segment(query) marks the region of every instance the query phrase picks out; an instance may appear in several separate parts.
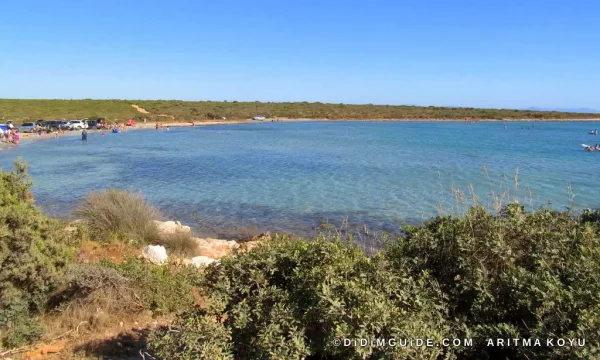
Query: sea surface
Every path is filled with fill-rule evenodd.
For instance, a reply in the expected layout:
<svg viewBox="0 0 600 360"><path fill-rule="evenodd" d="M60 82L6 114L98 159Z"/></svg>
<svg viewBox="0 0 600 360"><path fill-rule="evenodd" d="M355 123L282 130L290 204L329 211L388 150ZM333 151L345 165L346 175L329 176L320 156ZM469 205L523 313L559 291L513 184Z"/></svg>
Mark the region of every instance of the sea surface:
<svg viewBox="0 0 600 360"><path fill-rule="evenodd" d="M473 200L470 187L481 204L493 208L494 195L505 194L503 201L518 199L530 210L545 205L561 211L570 206L576 209L600 206L600 152L583 152L581 144L600 144L600 137L587 134L590 129L600 128L600 124L588 122L509 122L506 130L503 122L461 123L457 122L275 122L172 128L168 131L142 130L107 135L90 134L86 143L77 136L66 136L25 143L0 151L0 167L8 171L19 156L28 162L34 185L33 190L37 202L49 215L69 219L78 202L90 192L115 187L141 191L149 201L160 209L165 219L175 219L192 226L197 233L209 236L231 237L248 229L283 231L309 237L320 229L334 227L358 228L372 232L396 232L402 224L422 222L442 212L448 214L464 211ZM465 194L462 199L453 188Z"/></svg>

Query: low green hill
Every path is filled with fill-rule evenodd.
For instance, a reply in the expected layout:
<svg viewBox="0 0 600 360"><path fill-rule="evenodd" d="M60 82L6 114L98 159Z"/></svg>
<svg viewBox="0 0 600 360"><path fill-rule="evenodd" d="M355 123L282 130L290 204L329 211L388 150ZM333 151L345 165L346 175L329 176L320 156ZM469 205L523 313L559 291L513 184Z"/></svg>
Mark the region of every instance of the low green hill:
<svg viewBox="0 0 600 360"><path fill-rule="evenodd" d="M263 115L269 118L316 119L435 119L462 120L495 119L515 120L520 119L533 120L556 119L600 119L600 114L497 109L403 106L381 105L360 105L294 102L273 103L269 102L234 102L159 100L50 100L11 99L0 99L0 119L11 119L18 122L41 119L49 120L58 119L92 118L103 117L112 120L122 120L132 117L146 117L156 120L165 118L157 115L166 115L172 117L177 121L220 119L224 117L228 119L247 119L257 115ZM145 115L131 105L137 105L149 113Z"/></svg>

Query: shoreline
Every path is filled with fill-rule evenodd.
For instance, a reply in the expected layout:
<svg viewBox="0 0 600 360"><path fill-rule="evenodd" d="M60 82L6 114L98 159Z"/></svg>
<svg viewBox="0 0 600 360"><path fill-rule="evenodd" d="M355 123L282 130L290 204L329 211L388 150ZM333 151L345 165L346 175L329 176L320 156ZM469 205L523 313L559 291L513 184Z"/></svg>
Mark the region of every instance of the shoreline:
<svg viewBox="0 0 600 360"><path fill-rule="evenodd" d="M309 118L296 119L280 118L274 118L261 121L246 119L216 120L211 120L196 122L192 126L192 122L182 121L171 121L167 122L153 121L145 123L141 122L131 127L127 127L127 131L147 130L154 129L159 122L162 126L177 127L193 127L218 125L239 124L267 123L278 122L458 122L463 123L494 122L504 123L505 122L600 122L600 118L572 119L471 119L467 120L463 119L448 119L442 118L420 119L335 119L317 118L313 119ZM25 142L54 139L54 133L48 133L39 137L34 133L20 133L21 137L21 143ZM59 137L66 136L78 136L82 133L78 130L76 131L69 131L59 134ZM109 129L103 130L88 130L88 134L96 134L101 132L110 133ZM9 147L15 144L0 142L0 149Z"/></svg>

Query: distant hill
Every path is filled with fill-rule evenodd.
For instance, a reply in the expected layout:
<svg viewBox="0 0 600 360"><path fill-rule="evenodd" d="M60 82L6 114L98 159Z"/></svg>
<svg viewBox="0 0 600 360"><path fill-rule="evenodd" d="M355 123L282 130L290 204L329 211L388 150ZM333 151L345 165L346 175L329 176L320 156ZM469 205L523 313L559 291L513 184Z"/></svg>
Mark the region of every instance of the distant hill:
<svg viewBox="0 0 600 360"><path fill-rule="evenodd" d="M20 122L42 119L47 120L93 118L103 117L111 121L145 117L150 120L167 121L199 121L225 118L229 120L240 119L249 119L258 115L263 115L267 118L367 120L389 119L430 120L487 120L496 119L500 120L593 119L600 119L600 115L594 113L503 109L489 109L454 107L390 105L314 103L304 102L236 102L157 100L49 100L27 99L0 99L0 122L10 119Z"/></svg>
<svg viewBox="0 0 600 360"><path fill-rule="evenodd" d="M530 107L522 110L537 111L549 111L562 112L583 113L600 113L600 110L596 109L586 108L546 108Z"/></svg>

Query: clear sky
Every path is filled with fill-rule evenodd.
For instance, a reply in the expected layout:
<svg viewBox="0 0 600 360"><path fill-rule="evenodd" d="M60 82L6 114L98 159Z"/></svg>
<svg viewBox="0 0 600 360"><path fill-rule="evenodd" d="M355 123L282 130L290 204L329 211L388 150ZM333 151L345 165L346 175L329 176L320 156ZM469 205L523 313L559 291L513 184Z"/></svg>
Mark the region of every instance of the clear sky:
<svg viewBox="0 0 600 360"><path fill-rule="evenodd" d="M526 107L565 108L586 107L600 109L600 0L303 0L134 0L0 0L0 98L95 98L272 101L315 101L328 102L520 108Z"/></svg>

